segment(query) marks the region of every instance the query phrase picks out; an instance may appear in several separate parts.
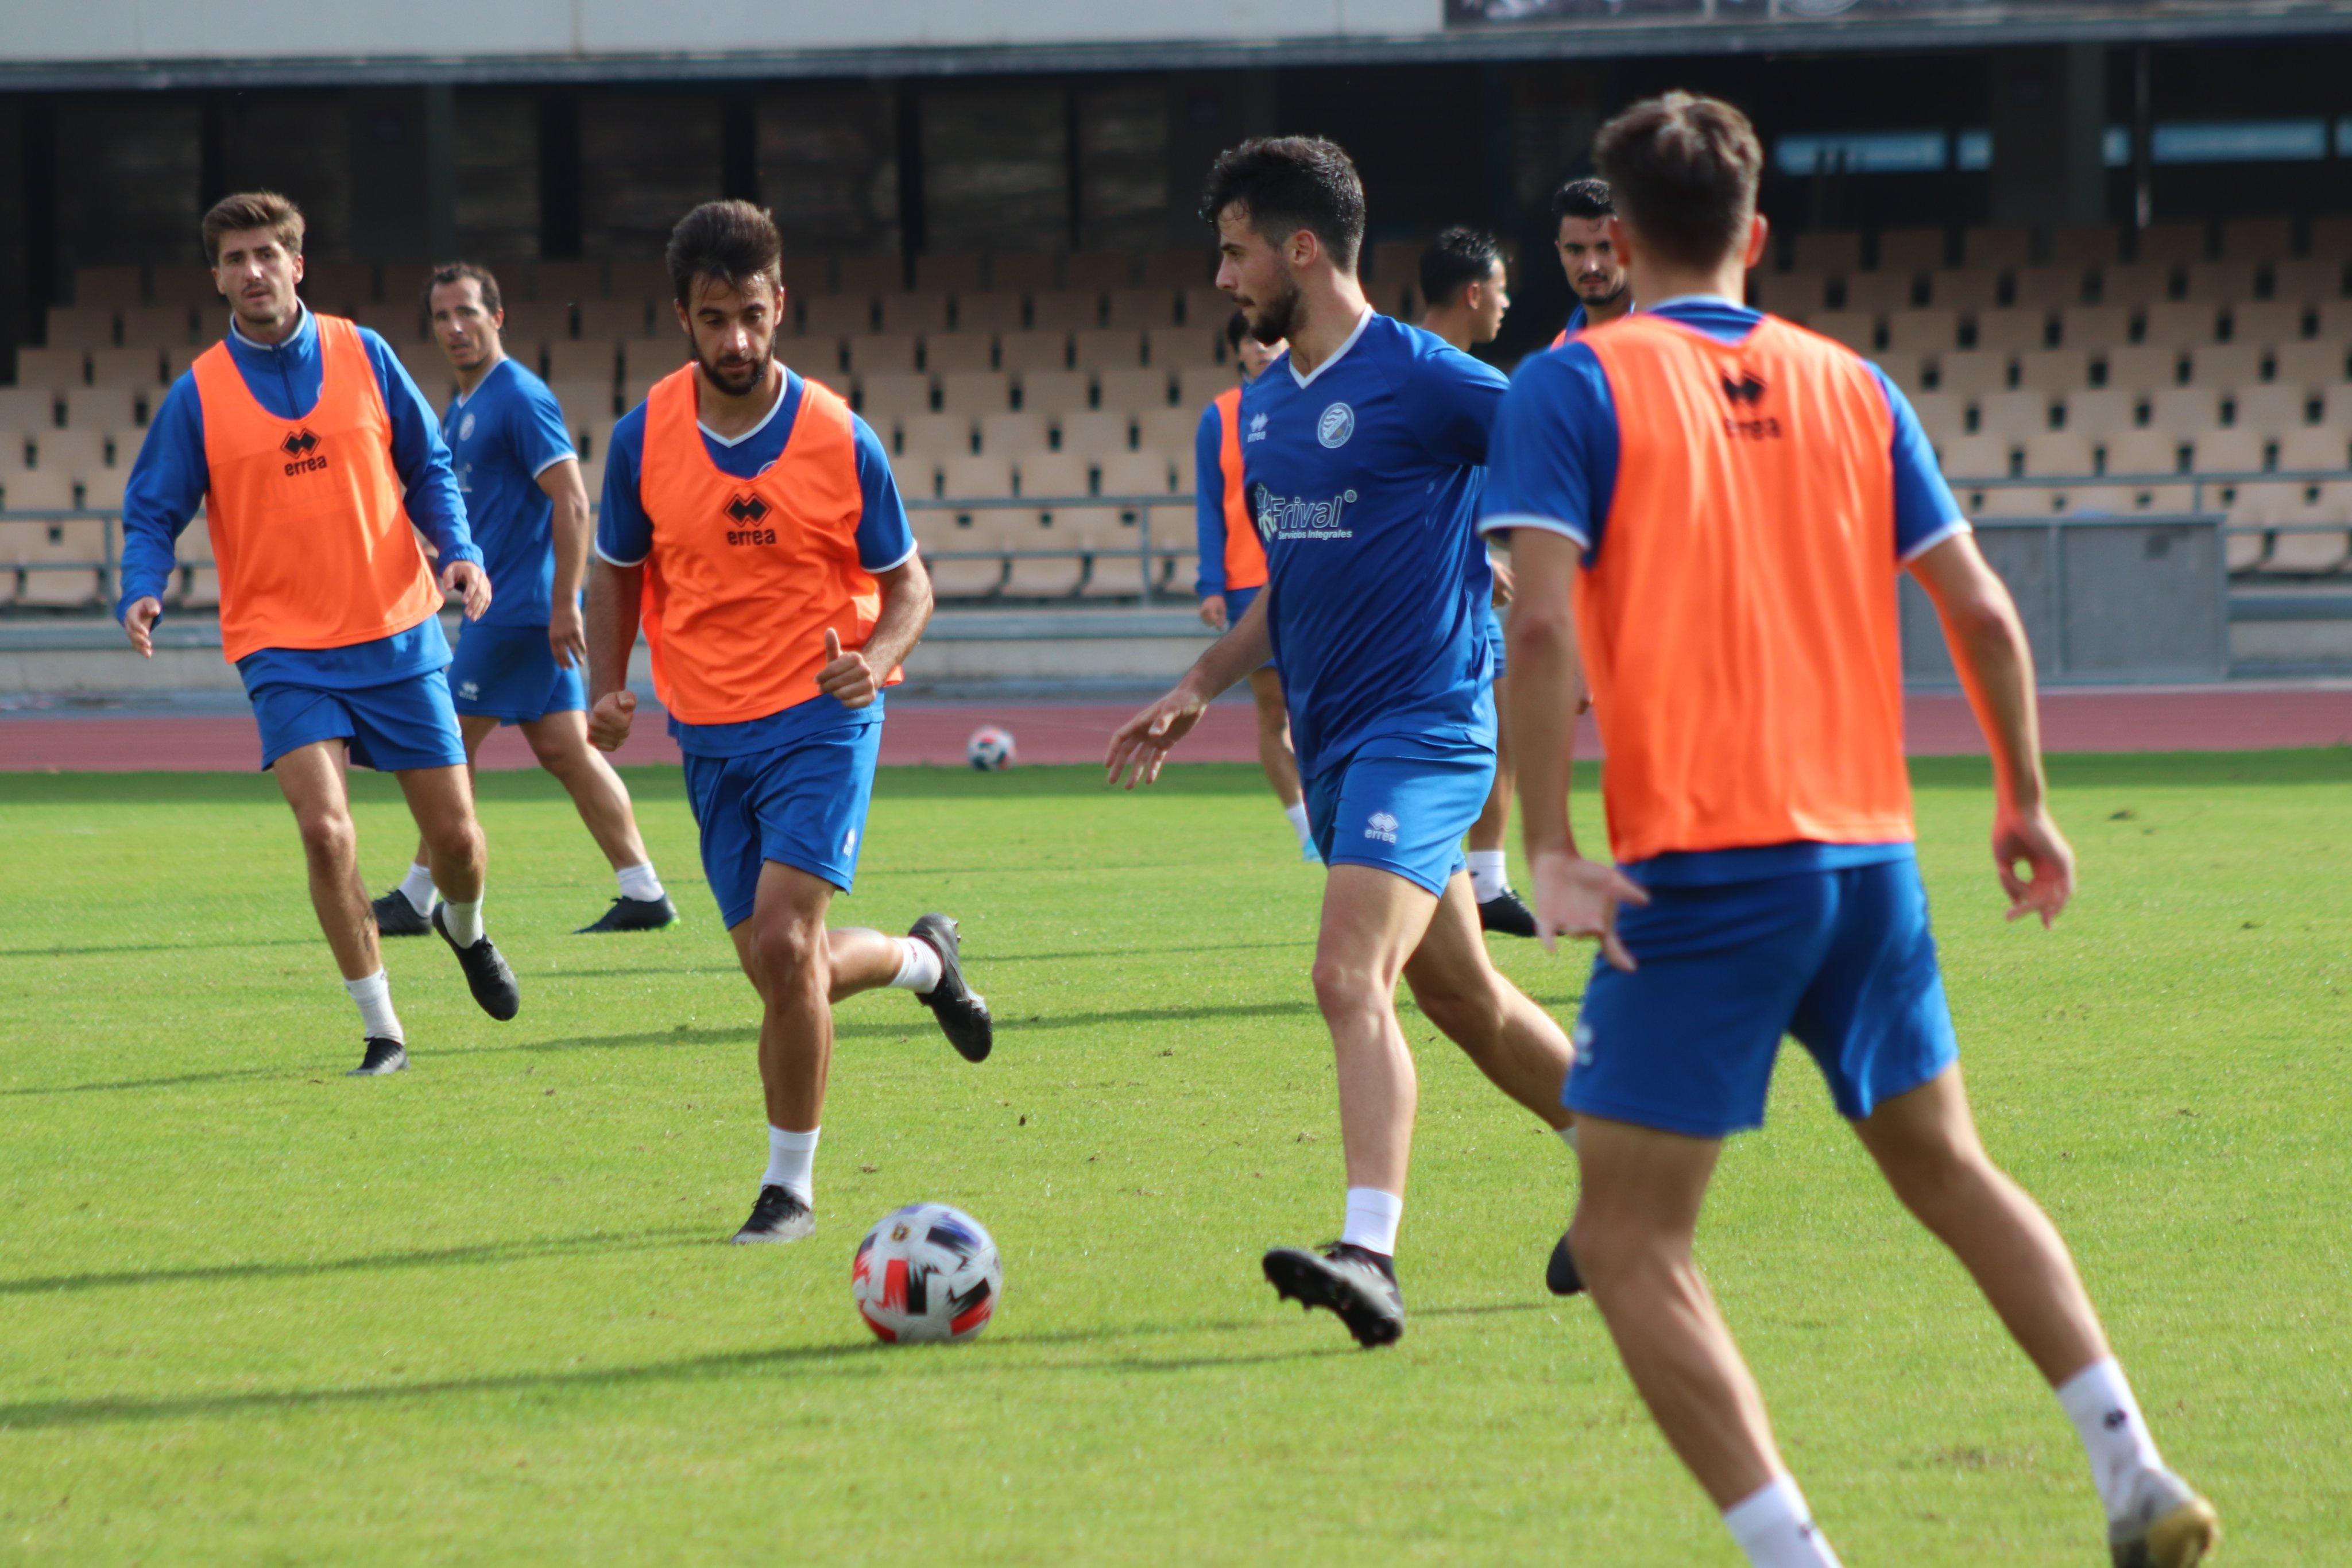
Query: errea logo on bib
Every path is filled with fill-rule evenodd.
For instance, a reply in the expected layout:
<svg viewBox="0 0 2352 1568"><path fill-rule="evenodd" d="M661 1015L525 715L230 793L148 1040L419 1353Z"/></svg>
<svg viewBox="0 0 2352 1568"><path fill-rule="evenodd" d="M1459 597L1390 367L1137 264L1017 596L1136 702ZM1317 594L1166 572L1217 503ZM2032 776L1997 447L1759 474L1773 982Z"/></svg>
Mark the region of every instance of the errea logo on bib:
<svg viewBox="0 0 2352 1568"><path fill-rule="evenodd" d="M1355 426L1355 416L1350 406L1343 402L1335 402L1325 409L1318 419L1317 429L1318 439L1324 447L1336 449L1345 444L1351 436Z"/></svg>

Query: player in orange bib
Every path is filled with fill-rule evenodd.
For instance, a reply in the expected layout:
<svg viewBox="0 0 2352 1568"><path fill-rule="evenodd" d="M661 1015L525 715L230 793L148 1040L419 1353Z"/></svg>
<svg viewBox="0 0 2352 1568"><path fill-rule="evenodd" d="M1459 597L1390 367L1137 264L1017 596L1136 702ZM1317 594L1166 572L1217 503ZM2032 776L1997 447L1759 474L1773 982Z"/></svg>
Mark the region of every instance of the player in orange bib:
<svg viewBox="0 0 2352 1568"><path fill-rule="evenodd" d="M1964 1092L1916 861L1904 743L1895 574L1906 567L1933 601L1995 760L1994 859L2012 916L2054 920L2072 894L2074 859L2045 803L2029 649L2009 594L1979 554L1906 399L1881 371L1841 346L1738 303L1768 235L1755 205L1763 154L1748 120L1727 103L1675 92L1634 106L1601 130L1596 153L1620 208L1610 227L1644 308L1529 361L1508 395L1495 438L1482 528L1513 533L1520 589L1510 630L1523 817L1540 929L1599 936L1563 1101L1578 1120L1580 1191L1568 1243L1637 1388L1752 1562L1769 1568L1820 1568L1837 1561L1778 1453L1759 1393L1692 1260L1696 1222L1725 1137L1759 1124L1781 1036L1796 1037L1897 1195L1968 1269L2076 1427L2090 1459L2118 1566L2182 1568L2200 1561L2218 1533L2213 1510L2163 1464L2062 1239L2042 1210L1985 1154ZM1578 653L1605 745L1603 789L1614 868L1579 855L1567 803Z"/></svg>
<svg viewBox="0 0 2352 1568"><path fill-rule="evenodd" d="M916 991L960 1053L977 1062L991 1051L993 1027L984 1001L963 979L956 921L925 914L904 938L868 929L825 929L831 898L852 886L879 747L884 694L930 615L932 594L880 442L835 392L786 369L772 354L784 302L779 232L766 212L735 200L704 204L678 223L667 260L692 358L614 429L586 611L593 744L612 751L627 738L636 705L625 675L640 624L650 645L653 679L680 750L708 879L745 972L764 1003L758 1049L769 1130L769 1164L738 1243L797 1241L814 1229L813 1168L833 1041L832 1002L881 986Z"/></svg>
<svg viewBox="0 0 2352 1568"><path fill-rule="evenodd" d="M1196 435L1195 465L1199 612L1203 623L1222 634L1240 621L1267 582L1266 557L1244 491L1240 410L1242 390L1286 349L1285 343L1262 344L1248 333L1244 318L1237 311L1228 321L1225 338L1241 372L1241 384L1219 394L1202 412ZM1250 674L1248 682L1256 710L1259 763L1297 837L1303 860L1318 861L1288 732L1287 717L1279 675L1271 662Z"/></svg>
<svg viewBox="0 0 2352 1568"><path fill-rule="evenodd" d="M467 618L479 619L492 597L433 414L390 349L373 331L308 310L295 292L303 272L303 215L286 197L261 191L227 196L206 214L201 232L217 287L233 309L230 331L173 385L149 430L126 486L121 618L137 651L150 656L177 536L202 506L219 568L221 642L250 695L260 734L262 768L272 771L301 829L313 906L363 1022L362 1076L405 1068L405 1033L393 1008L374 919L359 873L344 777L346 759L397 777L445 899L432 924L455 951L477 1002L495 1019L511 1019L520 1006L514 977L482 927L486 853L445 671L452 656L438 617L445 591L463 595ZM415 531L428 536L444 564L437 582Z"/></svg>

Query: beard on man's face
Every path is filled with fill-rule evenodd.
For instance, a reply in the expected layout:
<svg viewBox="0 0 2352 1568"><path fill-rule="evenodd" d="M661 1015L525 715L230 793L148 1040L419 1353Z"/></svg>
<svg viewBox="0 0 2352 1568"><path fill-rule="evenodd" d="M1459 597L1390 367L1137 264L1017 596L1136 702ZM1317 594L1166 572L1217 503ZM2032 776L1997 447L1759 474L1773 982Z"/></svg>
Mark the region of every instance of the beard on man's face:
<svg viewBox="0 0 2352 1568"><path fill-rule="evenodd" d="M1606 306L1613 303L1626 291L1629 280L1627 275L1622 271L1610 277L1581 276L1575 280L1573 287L1580 301L1588 305Z"/></svg>
<svg viewBox="0 0 2352 1568"><path fill-rule="evenodd" d="M1262 344L1270 345L1281 342L1292 335L1298 324L1302 298L1295 281L1286 277L1279 293L1268 299L1258 302L1255 312L1245 312L1245 322L1253 338Z"/></svg>
<svg viewBox="0 0 2352 1568"><path fill-rule="evenodd" d="M744 397L758 388L764 376L766 366L765 359L727 361L723 364L705 356L698 346L696 350L697 361L703 374L711 384L729 396Z"/></svg>

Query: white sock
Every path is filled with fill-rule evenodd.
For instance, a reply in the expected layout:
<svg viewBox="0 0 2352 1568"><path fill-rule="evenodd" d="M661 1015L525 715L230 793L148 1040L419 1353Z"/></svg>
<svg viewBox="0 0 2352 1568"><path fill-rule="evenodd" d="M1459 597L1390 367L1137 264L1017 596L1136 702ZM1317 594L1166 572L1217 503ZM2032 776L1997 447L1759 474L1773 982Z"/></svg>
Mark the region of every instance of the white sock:
<svg viewBox="0 0 2352 1568"><path fill-rule="evenodd" d="M651 862L620 868L615 873L620 895L625 898L644 902L656 901L664 897L664 889Z"/></svg>
<svg viewBox="0 0 2352 1568"><path fill-rule="evenodd" d="M362 1016L364 1034L371 1038L383 1038L404 1041L404 1035L391 1001L387 972L380 967L374 974L356 980L348 979L343 982L345 989L358 1007Z"/></svg>
<svg viewBox="0 0 2352 1568"><path fill-rule="evenodd" d="M1372 1187L1351 1187L1347 1190L1345 1219L1340 1241L1391 1257L1394 1255L1403 1201L1401 1196Z"/></svg>
<svg viewBox="0 0 2352 1568"><path fill-rule="evenodd" d="M822 1128L813 1128L805 1132L791 1132L770 1125L769 1130L770 1156L761 1186L779 1185L813 1207L813 1164Z"/></svg>
<svg viewBox="0 0 2352 1568"><path fill-rule="evenodd" d="M1287 805L1284 809L1285 814L1303 847L1312 847L1313 834L1303 800Z"/></svg>
<svg viewBox="0 0 2352 1568"><path fill-rule="evenodd" d="M450 937L461 947L469 947L481 939L484 934L482 915L483 898L478 897L468 903L444 898L442 902L445 925Z"/></svg>
<svg viewBox="0 0 2352 1568"><path fill-rule="evenodd" d="M886 985L925 994L940 985L944 967L940 955L929 942L911 936L897 938L901 953L900 965L895 975Z"/></svg>
<svg viewBox="0 0 2352 1568"><path fill-rule="evenodd" d="M1785 1473L1722 1512L1722 1520L1755 1568L1839 1568L1839 1559L1819 1531L1793 1479Z"/></svg>
<svg viewBox="0 0 2352 1568"><path fill-rule="evenodd" d="M2092 1364L2054 1390L2059 1402L2077 1430L2089 1458L2098 1495L2111 1520L2120 1517L2130 1504L2137 1479L2144 1470L2160 1468L2161 1461L2134 1396L2116 1361L2111 1356Z"/></svg>
<svg viewBox="0 0 2352 1568"><path fill-rule="evenodd" d="M420 915L428 915L437 896L428 866L421 862L413 863L400 883L398 888Z"/></svg>
<svg viewBox="0 0 2352 1568"><path fill-rule="evenodd" d="M1465 852L1465 858L1473 883L1474 896L1477 902L1484 903L1500 895L1508 886L1505 851L1498 850L1474 850Z"/></svg>

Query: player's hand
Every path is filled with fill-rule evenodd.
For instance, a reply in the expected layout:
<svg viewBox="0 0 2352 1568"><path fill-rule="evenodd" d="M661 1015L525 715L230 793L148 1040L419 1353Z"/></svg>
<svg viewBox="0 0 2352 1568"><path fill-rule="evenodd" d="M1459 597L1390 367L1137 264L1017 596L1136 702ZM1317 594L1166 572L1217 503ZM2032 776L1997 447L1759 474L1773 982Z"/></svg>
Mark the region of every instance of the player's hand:
<svg viewBox="0 0 2352 1568"><path fill-rule="evenodd" d="M824 651L827 662L816 676L820 691L839 700L844 706L854 709L870 706L878 692L878 681L862 652L844 653L837 633L829 627L824 632Z"/></svg>
<svg viewBox="0 0 2352 1568"><path fill-rule="evenodd" d="M152 628L163 611L159 599L152 596L144 596L134 601L126 612L122 623L131 645L143 657L152 658L153 650Z"/></svg>
<svg viewBox="0 0 2352 1568"><path fill-rule="evenodd" d="M1516 592L1516 579L1511 568L1501 561L1489 559L1493 575L1492 603L1496 609L1507 608L1512 601Z"/></svg>
<svg viewBox="0 0 2352 1568"><path fill-rule="evenodd" d="M2010 921L2038 915L2046 930L2071 900L2074 883L2074 853L2043 807L2026 811L2003 809L1997 817L1991 840L2000 882L2011 902L2007 916Z"/></svg>
<svg viewBox="0 0 2352 1568"><path fill-rule="evenodd" d="M1229 612L1223 595L1209 595L1202 599L1198 609L1200 618L1205 625L1221 633L1228 629Z"/></svg>
<svg viewBox="0 0 2352 1568"><path fill-rule="evenodd" d="M1107 781L1118 785L1126 773L1125 788L1131 789L1139 783L1150 783L1157 779L1170 749L1192 729L1205 708L1205 700L1181 685L1124 723L1113 737L1106 757Z"/></svg>
<svg viewBox="0 0 2352 1568"><path fill-rule="evenodd" d="M1598 937L1602 956L1614 967L1629 973L1638 967L1617 933L1618 910L1622 904L1647 905L1650 894L1615 868L1566 852L1553 851L1535 854L1530 866L1537 933L1547 951L1557 952L1556 936Z"/></svg>
<svg viewBox="0 0 2352 1568"><path fill-rule="evenodd" d="M463 595L465 618L468 621L478 621L491 604L492 593L489 578L478 563L462 560L450 563L441 574L441 586L446 595Z"/></svg>
<svg viewBox="0 0 2352 1568"><path fill-rule="evenodd" d="M602 751L615 752L629 737L637 704L635 694L625 689L607 693L597 700L589 717L588 728L590 742Z"/></svg>
<svg viewBox="0 0 2352 1568"><path fill-rule="evenodd" d="M552 609L549 631L549 640L552 655L560 669L585 668L584 622L579 606L572 603L560 603Z"/></svg>

